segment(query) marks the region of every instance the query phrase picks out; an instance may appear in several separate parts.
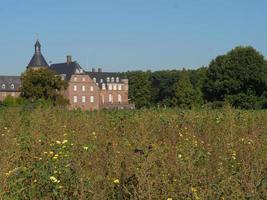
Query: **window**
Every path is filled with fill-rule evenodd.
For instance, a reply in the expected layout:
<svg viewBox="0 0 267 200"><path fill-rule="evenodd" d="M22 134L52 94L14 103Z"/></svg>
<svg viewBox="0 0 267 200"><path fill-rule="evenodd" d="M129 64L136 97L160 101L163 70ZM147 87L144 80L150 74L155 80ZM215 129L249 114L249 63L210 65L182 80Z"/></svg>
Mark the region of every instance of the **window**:
<svg viewBox="0 0 267 200"><path fill-rule="evenodd" d="M112 85L110 83L108 86L108 90L112 90Z"/></svg>
<svg viewBox="0 0 267 200"><path fill-rule="evenodd" d="M86 97L84 96L82 96L82 102L85 103L86 101Z"/></svg>
<svg viewBox="0 0 267 200"><path fill-rule="evenodd" d="M73 98L73 102L76 103L77 103L77 96L74 96Z"/></svg>
<svg viewBox="0 0 267 200"><path fill-rule="evenodd" d="M94 103L94 96L90 96L90 102L93 103Z"/></svg>
<svg viewBox="0 0 267 200"><path fill-rule="evenodd" d="M84 76L82 79L83 82L86 80Z"/></svg>
<svg viewBox="0 0 267 200"><path fill-rule="evenodd" d="M5 84L2 84L2 89L5 89Z"/></svg>
<svg viewBox="0 0 267 200"><path fill-rule="evenodd" d="M113 102L113 98L112 94L109 94L108 102L111 103Z"/></svg>
<svg viewBox="0 0 267 200"><path fill-rule="evenodd" d="M11 89L14 89L14 84L11 84Z"/></svg>
<svg viewBox="0 0 267 200"><path fill-rule="evenodd" d="M106 87L104 83L102 85L102 90L106 90Z"/></svg>
<svg viewBox="0 0 267 200"><path fill-rule="evenodd" d="M114 77L112 77L111 80L112 84L114 81Z"/></svg>
<svg viewBox="0 0 267 200"><path fill-rule="evenodd" d="M118 90L122 90L122 85L120 83L118 86Z"/></svg>
<svg viewBox="0 0 267 200"><path fill-rule="evenodd" d="M121 94L118 94L118 102L121 103L122 99Z"/></svg>
<svg viewBox="0 0 267 200"><path fill-rule="evenodd" d="M77 77L74 77L74 81L76 82L77 81Z"/></svg>
<svg viewBox="0 0 267 200"><path fill-rule="evenodd" d="M77 85L74 85L74 86L73 90L76 91L77 91Z"/></svg>
<svg viewBox="0 0 267 200"><path fill-rule="evenodd" d="M113 86L113 90L117 90L117 84L114 84Z"/></svg>
<svg viewBox="0 0 267 200"><path fill-rule="evenodd" d="M94 76L93 81L96 82L96 78Z"/></svg>
<svg viewBox="0 0 267 200"><path fill-rule="evenodd" d="M100 79L100 83L103 83L103 79Z"/></svg>
<svg viewBox="0 0 267 200"><path fill-rule="evenodd" d="M93 92L94 91L94 87L92 86L90 86L90 91Z"/></svg>
<svg viewBox="0 0 267 200"><path fill-rule="evenodd" d="M107 78L107 82L110 82L110 78L108 76Z"/></svg>
<svg viewBox="0 0 267 200"><path fill-rule="evenodd" d="M84 85L82 85L82 91L84 92L86 89Z"/></svg>
<svg viewBox="0 0 267 200"><path fill-rule="evenodd" d="M116 81L118 84L119 80L119 77L116 77Z"/></svg>

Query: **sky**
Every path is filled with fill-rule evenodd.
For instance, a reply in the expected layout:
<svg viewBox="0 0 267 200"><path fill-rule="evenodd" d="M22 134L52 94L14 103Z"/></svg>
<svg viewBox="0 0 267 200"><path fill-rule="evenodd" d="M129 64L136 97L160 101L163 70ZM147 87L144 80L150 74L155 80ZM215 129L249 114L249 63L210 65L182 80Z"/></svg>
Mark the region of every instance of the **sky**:
<svg viewBox="0 0 267 200"><path fill-rule="evenodd" d="M207 66L216 56L224 54L236 46L252 46L267 57L267 0L262 0L0 0L0 75L18 75L25 70L33 54L33 46L38 36L42 46L42 52L47 61L52 63L65 62L67 55L71 55L85 69L89 70L93 67L102 67L103 71L160 70L188 68L193 69L203 66Z"/></svg>

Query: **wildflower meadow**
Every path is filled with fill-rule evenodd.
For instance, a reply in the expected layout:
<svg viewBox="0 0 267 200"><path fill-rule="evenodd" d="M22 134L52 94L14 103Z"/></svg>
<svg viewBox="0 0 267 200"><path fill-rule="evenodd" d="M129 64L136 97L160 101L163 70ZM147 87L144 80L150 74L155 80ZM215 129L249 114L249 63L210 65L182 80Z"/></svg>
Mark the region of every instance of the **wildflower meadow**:
<svg viewBox="0 0 267 200"><path fill-rule="evenodd" d="M70 111L55 108L29 109L16 107L0 109L0 199L8 200L19 199L71 199L122 200L131 199L150 200L154 199L165 200L216 200L267 199L267 111L246 111L236 110L226 106L220 110L200 110L156 109L87 112L77 111Z"/></svg>

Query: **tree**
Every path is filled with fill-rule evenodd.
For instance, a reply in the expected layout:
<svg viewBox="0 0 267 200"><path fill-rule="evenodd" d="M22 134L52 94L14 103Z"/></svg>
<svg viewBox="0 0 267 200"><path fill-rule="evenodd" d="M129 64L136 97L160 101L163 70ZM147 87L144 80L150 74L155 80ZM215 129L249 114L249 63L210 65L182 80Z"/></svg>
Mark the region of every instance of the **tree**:
<svg viewBox="0 0 267 200"><path fill-rule="evenodd" d="M65 100L60 92L62 90L66 89L67 87L67 82L61 79L61 77L54 72L49 69L42 69L34 70L30 69L23 73L21 77L22 84L21 91L21 96L32 101L35 101L41 99L52 101L52 103L56 105L61 104L66 104L68 100Z"/></svg>
<svg viewBox="0 0 267 200"><path fill-rule="evenodd" d="M205 85L205 96L208 101L223 101L227 100L231 103L237 107L249 107L253 107L256 103L255 98L260 99L262 95L263 95L267 88L266 75L267 70L265 61L263 56L252 47L237 47L229 52L225 55L219 56L214 60L210 63L207 74L207 82ZM241 101L243 99L250 100L243 106L242 106Z"/></svg>
<svg viewBox="0 0 267 200"><path fill-rule="evenodd" d="M129 97L131 101L135 103L135 105L137 108L148 107L151 105L151 84L149 80L150 74L150 72L134 71L132 72L128 72L125 74L127 77L129 81Z"/></svg>
<svg viewBox="0 0 267 200"><path fill-rule="evenodd" d="M201 92L198 87L195 89L190 81L190 79L189 75L187 71L183 70L180 74L179 78L176 84L174 84L175 98L176 105L182 108L192 108L193 106L202 104L202 99Z"/></svg>

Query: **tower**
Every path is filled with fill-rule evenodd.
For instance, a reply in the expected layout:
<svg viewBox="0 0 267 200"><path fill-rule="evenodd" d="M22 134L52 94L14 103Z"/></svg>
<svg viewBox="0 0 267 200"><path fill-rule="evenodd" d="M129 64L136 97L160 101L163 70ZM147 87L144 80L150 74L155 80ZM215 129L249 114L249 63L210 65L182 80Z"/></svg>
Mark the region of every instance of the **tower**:
<svg viewBox="0 0 267 200"><path fill-rule="evenodd" d="M39 41L37 40L34 46L35 48L35 52L27 67L27 69L32 69L36 70L42 68L47 68L49 67L41 52L41 45Z"/></svg>

